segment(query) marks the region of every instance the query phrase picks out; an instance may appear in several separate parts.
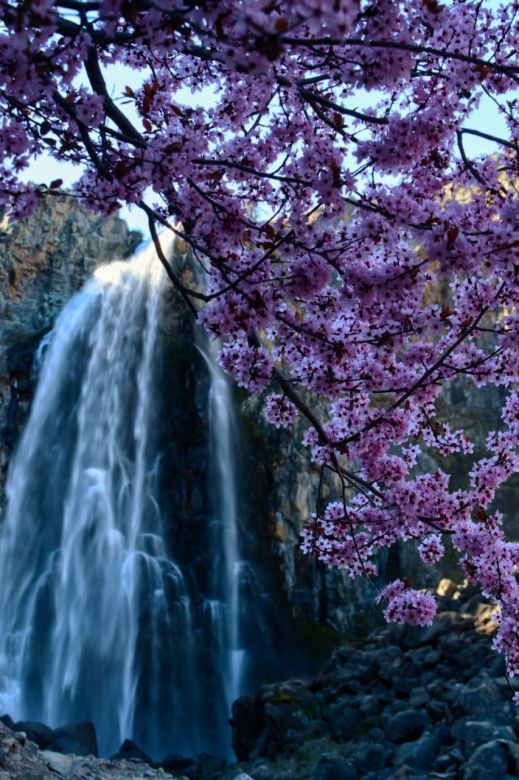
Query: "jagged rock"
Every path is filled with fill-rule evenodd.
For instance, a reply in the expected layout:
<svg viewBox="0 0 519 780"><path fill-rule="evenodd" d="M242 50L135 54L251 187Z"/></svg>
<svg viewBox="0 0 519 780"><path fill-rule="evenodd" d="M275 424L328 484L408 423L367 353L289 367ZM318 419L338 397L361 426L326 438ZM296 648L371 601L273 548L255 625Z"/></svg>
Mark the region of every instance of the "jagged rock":
<svg viewBox="0 0 519 780"><path fill-rule="evenodd" d="M136 743L129 739L125 739L118 752L111 757L110 761L125 760L138 760L146 763L150 763L151 759Z"/></svg>

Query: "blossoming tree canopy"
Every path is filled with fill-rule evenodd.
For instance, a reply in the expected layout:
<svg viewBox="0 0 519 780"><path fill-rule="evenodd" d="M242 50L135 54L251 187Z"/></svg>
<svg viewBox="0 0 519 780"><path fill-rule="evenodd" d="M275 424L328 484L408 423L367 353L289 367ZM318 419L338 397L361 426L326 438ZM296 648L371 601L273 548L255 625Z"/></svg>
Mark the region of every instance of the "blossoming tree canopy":
<svg viewBox="0 0 519 780"><path fill-rule="evenodd" d="M171 278L205 327L222 340L221 362L240 384L255 392L267 391L265 414L274 425L291 426L297 418L322 480L329 471L339 487L338 501L321 502L304 536L304 548L353 575L376 575L377 551L400 540L418 540L423 561L434 565L443 555L446 538L459 553L464 571L500 606L496 646L505 653L511 675L519 672L519 544L506 538L502 517L492 508L496 491L519 467L519 285L517 169L518 120L514 110L519 72L517 46L518 3L419 0L53 0L1 0L1 198L16 218L31 212L43 190L21 184L16 175L42 152L79 165L73 194L94 209L108 214L128 202L145 209L159 254ZM506 398L500 419L488 436L484 456L473 462L465 489L453 489L442 463L446 455L473 452L472 430L455 429L438 401L444 387L460 379L475 386L498 385ZM436 611L433 597L396 580L381 592L387 619L428 624ZM207 291L192 289L176 275L160 246L160 225L182 237L208 275ZM493 108L503 130L476 127L470 116L482 98ZM135 70L141 87L117 87L116 65ZM416 461L422 451L434 452L439 468L417 471ZM468 141L478 136L493 142L487 155L474 156ZM186 104L185 91L202 91L203 99Z"/></svg>

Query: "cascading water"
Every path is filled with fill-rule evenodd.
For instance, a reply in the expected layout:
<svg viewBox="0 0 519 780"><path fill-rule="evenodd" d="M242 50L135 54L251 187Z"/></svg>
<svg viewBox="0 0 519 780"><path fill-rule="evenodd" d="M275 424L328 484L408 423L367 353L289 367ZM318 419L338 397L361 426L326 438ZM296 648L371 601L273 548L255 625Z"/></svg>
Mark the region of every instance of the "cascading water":
<svg viewBox="0 0 519 780"><path fill-rule="evenodd" d="M213 509L209 531L211 567L204 582L197 581L185 557L177 556L170 521L161 508L161 459L157 446L161 427L158 379L161 350L161 324L164 313L163 272L150 247L131 260L100 268L81 293L75 296L58 319L45 352L31 414L11 465L7 486L8 508L0 535L0 709L19 719L40 720L54 727L83 720L95 722L101 754L114 753L123 739L132 736L155 758L170 752L189 754L204 751L230 755L228 720L231 700L240 693L244 652L239 643L239 588L238 521L233 453L233 422L228 382L205 353L211 379L209 406L211 430Z"/></svg>
<svg viewBox="0 0 519 780"><path fill-rule="evenodd" d="M236 481L236 425L229 381L211 357L210 350L201 349L208 367L211 383L209 397L209 417L211 436L211 461L216 509L216 520L212 543L211 597L207 603L211 624L218 643L223 675L227 712L231 711L232 702L240 695L246 652L240 645L239 631L240 627L240 571L242 564L239 558L238 513Z"/></svg>

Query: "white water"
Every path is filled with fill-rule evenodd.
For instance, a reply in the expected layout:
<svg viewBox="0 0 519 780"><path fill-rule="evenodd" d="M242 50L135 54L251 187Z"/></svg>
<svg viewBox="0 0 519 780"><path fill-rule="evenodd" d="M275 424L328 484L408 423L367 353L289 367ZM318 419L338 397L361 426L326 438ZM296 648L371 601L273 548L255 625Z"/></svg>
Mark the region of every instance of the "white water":
<svg viewBox="0 0 519 780"><path fill-rule="evenodd" d="M58 319L41 360L41 372L31 414L11 465L8 481L8 509L0 534L0 709L16 719L40 720L53 727L82 720L94 721L102 755L115 752L125 737L136 737L155 758L163 752L189 753L205 750L229 754L228 718L232 701L240 693L244 652L239 645L238 523L231 404L228 381L206 355L211 381L209 406L216 516L209 590L199 594L185 568L176 563L161 511L157 481L160 468L155 439L161 422L157 417L157 368L165 275L150 247L129 261L100 268L82 292L73 298Z"/></svg>
<svg viewBox="0 0 519 780"><path fill-rule="evenodd" d="M219 641L221 662L225 669L224 678L225 701L230 714L233 701L241 694L244 672L245 652L240 646L239 628L240 624L240 560L239 555L236 462L236 420L233 412L234 408L229 381L207 349L201 349L206 361L211 381L209 397L209 417L211 436L211 456L219 532L213 542L213 569L211 573L211 589L214 594L220 593L220 600L209 601L212 624L224 629Z"/></svg>

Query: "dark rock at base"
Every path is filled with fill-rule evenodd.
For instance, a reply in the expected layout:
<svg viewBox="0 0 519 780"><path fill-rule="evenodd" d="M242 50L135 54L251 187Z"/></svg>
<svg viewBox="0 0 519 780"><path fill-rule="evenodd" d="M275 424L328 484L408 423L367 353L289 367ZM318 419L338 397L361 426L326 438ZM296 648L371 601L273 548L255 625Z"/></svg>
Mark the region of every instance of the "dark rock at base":
<svg viewBox="0 0 519 780"><path fill-rule="evenodd" d="M200 778L205 780L218 775L224 769L227 764L226 759L205 753L201 753L194 757L188 757L176 755L169 755L159 762L159 766L166 771L179 774L193 780Z"/></svg>
<svg viewBox="0 0 519 780"><path fill-rule="evenodd" d="M508 761L508 757L505 745L502 744L496 740L494 740L478 747L464 768L463 780L497 780L497 778L503 778L507 775Z"/></svg>
<svg viewBox="0 0 519 780"><path fill-rule="evenodd" d="M54 733L52 729L44 724L39 722L25 721L19 721L14 726L14 730L20 732L25 732L29 740L37 744L40 749L47 749L54 741Z"/></svg>
<svg viewBox="0 0 519 780"><path fill-rule="evenodd" d="M49 746L49 750L61 753L81 755L91 755L98 756L98 749L95 728L92 722L87 721L62 727L54 730L54 736L52 744Z"/></svg>
<svg viewBox="0 0 519 780"><path fill-rule="evenodd" d="M171 754L166 756L163 760L159 762L159 766L168 771L182 773L184 774L189 771L194 769L196 764L195 760L194 758Z"/></svg>
<svg viewBox="0 0 519 780"><path fill-rule="evenodd" d="M258 740L265 727L265 723L264 714L261 707L260 698L258 694L248 694L240 698L233 703L231 724L233 729L233 748L238 760L246 760L255 748Z"/></svg>
<svg viewBox="0 0 519 780"><path fill-rule="evenodd" d="M195 769L196 773L202 777L209 777L213 774L221 772L228 762L224 759L207 753L200 753L195 758L196 765Z"/></svg>
<svg viewBox="0 0 519 780"><path fill-rule="evenodd" d="M386 725L385 732L386 738L393 742L405 742L417 738L422 734L426 724L429 722L429 718L421 711L408 709L398 713L389 719Z"/></svg>
<svg viewBox="0 0 519 780"><path fill-rule="evenodd" d="M358 780L359 775L354 765L346 760L341 756L335 756L323 756L319 761L316 767L314 775L314 780Z"/></svg>
<svg viewBox="0 0 519 780"><path fill-rule="evenodd" d="M3 714L5 715L0 716L0 722L1 722L8 728L12 730L15 730L15 724L12 718L7 714Z"/></svg>
<svg viewBox="0 0 519 780"><path fill-rule="evenodd" d="M110 760L114 761L121 760L139 760L146 763L151 763L151 758L134 742L130 739L125 739L118 752L112 756Z"/></svg>

